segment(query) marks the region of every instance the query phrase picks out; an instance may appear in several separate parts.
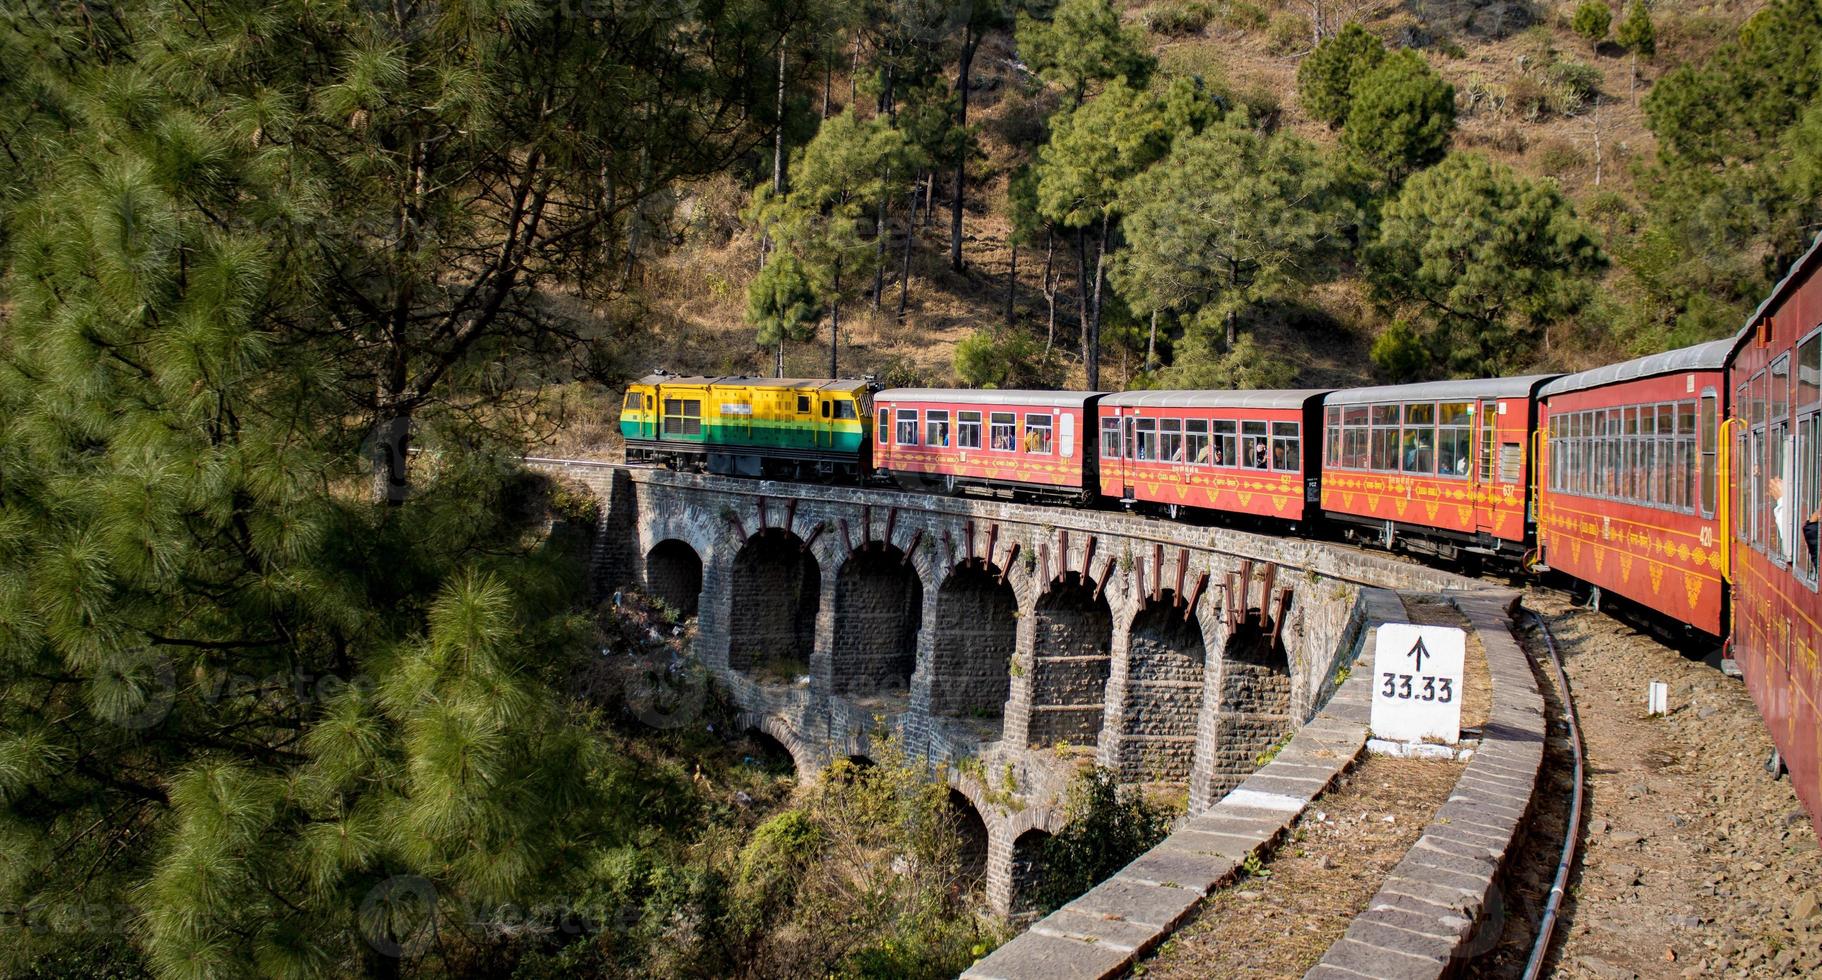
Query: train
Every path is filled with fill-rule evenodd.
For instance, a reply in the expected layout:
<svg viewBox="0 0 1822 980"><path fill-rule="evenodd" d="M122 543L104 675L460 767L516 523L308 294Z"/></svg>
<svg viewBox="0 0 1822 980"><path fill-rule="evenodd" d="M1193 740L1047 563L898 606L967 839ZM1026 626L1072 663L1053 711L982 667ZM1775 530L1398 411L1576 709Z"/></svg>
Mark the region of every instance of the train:
<svg viewBox="0 0 1822 980"><path fill-rule="evenodd" d="M881 388L867 381L648 376L628 387L620 423L628 460L737 476L853 482L1080 507L1127 508L1178 520L1219 520L1288 533L1338 537L1475 566L1490 562L1528 573L1552 572L1582 584L1595 604L1610 596L1715 643L1744 678L1800 799L1822 834L1822 592L1822 236L1818 236L1733 337L1578 372L1343 389L1114 392Z"/></svg>

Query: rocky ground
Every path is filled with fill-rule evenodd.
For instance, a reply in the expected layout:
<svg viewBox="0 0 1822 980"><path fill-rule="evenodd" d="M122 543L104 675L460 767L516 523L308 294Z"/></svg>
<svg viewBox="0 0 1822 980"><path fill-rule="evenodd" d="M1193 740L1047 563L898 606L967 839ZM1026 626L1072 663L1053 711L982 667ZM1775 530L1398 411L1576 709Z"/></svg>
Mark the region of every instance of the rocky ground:
<svg viewBox="0 0 1822 980"><path fill-rule="evenodd" d="M1583 730L1588 778L1581 865L1573 878L1551 963L1560 977L1822 976L1822 858L1817 838L1787 779L1773 781L1762 766L1772 746L1742 683L1671 649L1615 618L1574 607L1563 593L1534 588L1526 604L1542 613L1559 644ZM1527 863L1513 873L1516 912L1547 890L1561 840L1533 843ZM1650 679L1669 683L1670 711L1663 717L1647 717L1644 700ZM1523 957L1506 954L1486 964L1485 975L1508 974ZM1560 767L1553 767L1547 786L1565 796L1570 784Z"/></svg>

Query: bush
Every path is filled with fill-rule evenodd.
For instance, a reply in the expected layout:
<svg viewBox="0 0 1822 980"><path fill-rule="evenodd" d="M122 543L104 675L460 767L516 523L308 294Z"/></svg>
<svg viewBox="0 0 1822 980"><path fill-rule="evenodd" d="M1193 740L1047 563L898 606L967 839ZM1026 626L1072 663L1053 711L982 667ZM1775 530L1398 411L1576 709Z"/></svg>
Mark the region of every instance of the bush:
<svg viewBox="0 0 1822 980"><path fill-rule="evenodd" d="M1035 339L1022 331L1003 333L981 329L957 344L953 360L955 371L967 385L985 388L1052 388L1061 380L1059 367L1054 356L1047 356Z"/></svg>
<svg viewBox="0 0 1822 980"><path fill-rule="evenodd" d="M1308 44L1311 36L1310 23L1306 17L1289 11L1280 11L1270 18L1268 33L1269 49L1276 54L1289 54L1302 49Z"/></svg>
<svg viewBox="0 0 1822 980"><path fill-rule="evenodd" d="M1611 10L1603 0L1585 0L1574 12L1571 22L1572 29L1592 45L1597 46L1606 36L1612 20Z"/></svg>
<svg viewBox="0 0 1822 980"><path fill-rule="evenodd" d="M1405 320L1396 320L1374 342L1370 351L1370 359L1384 378L1395 383L1416 379L1431 362L1431 355L1422 337Z"/></svg>
<svg viewBox="0 0 1822 980"><path fill-rule="evenodd" d="M1120 793L1115 773L1099 766L1076 777L1068 789L1065 827L1045 844L1040 860L1043 873L1037 897L1040 911L1049 912L1082 894L1154 846L1168 834L1172 815L1162 807L1148 802L1139 791Z"/></svg>
<svg viewBox="0 0 1822 980"><path fill-rule="evenodd" d="M1588 162L1586 155L1577 147L1569 143L1558 141L1545 146L1540 153L1538 159L1539 168L1547 175L1559 177L1568 173L1581 170Z"/></svg>
<svg viewBox="0 0 1822 980"><path fill-rule="evenodd" d="M1145 16L1146 27L1153 33L1170 37L1183 37L1202 33L1213 18L1213 11L1208 4L1200 2L1172 3L1152 8Z"/></svg>
<svg viewBox="0 0 1822 980"><path fill-rule="evenodd" d="M1269 16L1263 8L1246 0L1234 0L1224 6L1218 17L1221 24L1230 29L1242 31L1256 31L1265 28L1269 21Z"/></svg>

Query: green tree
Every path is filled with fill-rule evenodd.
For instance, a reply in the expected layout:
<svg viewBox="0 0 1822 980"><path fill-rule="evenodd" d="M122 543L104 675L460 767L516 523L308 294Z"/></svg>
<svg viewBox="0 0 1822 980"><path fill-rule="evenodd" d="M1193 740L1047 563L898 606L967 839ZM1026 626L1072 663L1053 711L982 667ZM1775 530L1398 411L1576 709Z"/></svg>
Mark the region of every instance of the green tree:
<svg viewBox="0 0 1822 980"><path fill-rule="evenodd" d="M756 328L756 341L760 346L776 348L775 377L784 377L784 358L786 341L803 342L814 336L814 327L824 313L816 285L797 256L788 253L775 255L749 285L746 317L748 324Z"/></svg>
<svg viewBox="0 0 1822 980"><path fill-rule="evenodd" d="M1616 35L1617 42L1636 58L1641 55L1648 58L1654 56L1656 49L1655 28L1647 5L1641 0L1633 0L1619 26Z"/></svg>
<svg viewBox="0 0 1822 980"><path fill-rule="evenodd" d="M977 50L987 32L1004 26L1011 21L1014 0L962 0L954 15L961 37L956 86L958 109L956 124L961 133L967 134L969 100L972 84L972 69ZM966 165L975 146L970 139L965 141L948 159L953 161L954 175L954 192L951 208L950 262L953 272L963 272L962 241L966 175Z"/></svg>
<svg viewBox="0 0 1822 980"><path fill-rule="evenodd" d="M798 277L813 283L830 316L830 377L838 377L841 304L860 295L881 257L867 234L871 218L915 168L912 153L901 133L881 117L862 121L851 109L825 120L814 139L792 157L789 192L781 197L764 185L756 194L750 214L760 227L800 264Z"/></svg>
<svg viewBox="0 0 1822 980"><path fill-rule="evenodd" d="M1467 375L1508 373L1528 363L1539 328L1576 310L1587 299L1594 275L1605 266L1605 256L1554 185L1520 178L1505 166L1471 154L1457 154L1410 179L1384 210L1378 236L1366 252L1368 273L1377 297L1391 305L1412 308L1427 318L1434 328L1430 346L1440 353L1448 370Z"/></svg>
<svg viewBox="0 0 1822 980"><path fill-rule="evenodd" d="M1115 261L1110 280L1140 316L1166 311L1189 316L1195 330L1224 325L1228 347L1238 342L1237 324L1242 314L1258 303L1284 295L1320 274L1354 216L1335 174L1317 148L1291 135L1269 136L1233 123L1222 123L1176 142L1163 161L1132 180L1123 190L1120 204L1128 246Z"/></svg>
<svg viewBox="0 0 1822 980"><path fill-rule="evenodd" d="M971 387L1012 389L1056 387L1062 380L1053 360L1028 334L1018 330L994 331L981 330L970 334L957 345L953 358L954 369L963 382Z"/></svg>
<svg viewBox="0 0 1822 980"><path fill-rule="evenodd" d="M1339 128L1347 119L1356 85L1384 59L1386 52L1383 42L1356 22L1350 22L1339 32L1322 39L1298 65L1297 84L1300 103L1307 114L1333 128Z"/></svg>
<svg viewBox="0 0 1822 980"><path fill-rule="evenodd" d="M1152 164L1168 149L1170 135L1164 125L1162 106L1150 93L1129 86L1124 79L1115 79L1095 98L1053 120L1051 137L1039 151L1037 193L1039 212L1048 220L1075 232L1083 354L1088 388L1093 389L1099 385L1099 314L1107 254L1113 238L1122 184Z"/></svg>
<svg viewBox="0 0 1822 980"><path fill-rule="evenodd" d="M1093 85L1124 77L1132 87L1143 89L1156 66L1141 31L1124 27L1111 0L1060 0L1048 20L1021 12L1017 19L1017 42L1019 53L1031 70L1044 79L1065 89L1072 107L1082 104Z"/></svg>
<svg viewBox="0 0 1822 980"><path fill-rule="evenodd" d="M1393 188L1413 173L1442 159L1448 150L1454 127L1454 89L1432 69L1420 53L1404 48L1388 55L1355 84L1341 141L1351 160L1382 187Z"/></svg>
<svg viewBox="0 0 1822 980"><path fill-rule="evenodd" d="M1120 792L1116 773L1098 766L1073 779L1066 794L1066 825L1045 844L1041 857L1043 872L1037 895L1039 910L1050 911L1086 892L1162 840L1169 833L1170 814L1136 791Z"/></svg>
<svg viewBox="0 0 1822 980"><path fill-rule="evenodd" d="M1606 38L1612 19L1612 13L1605 0L1585 0L1576 9L1571 20L1571 28L1595 49Z"/></svg>
<svg viewBox="0 0 1822 980"><path fill-rule="evenodd" d="M1182 389L1243 390L1281 389L1293 385L1297 374L1296 366L1283 359L1282 352L1262 347L1252 335L1243 335L1232 345L1221 344L1218 333L1211 330L1192 330L1184 338L1171 365L1160 374L1160 381L1163 387Z"/></svg>

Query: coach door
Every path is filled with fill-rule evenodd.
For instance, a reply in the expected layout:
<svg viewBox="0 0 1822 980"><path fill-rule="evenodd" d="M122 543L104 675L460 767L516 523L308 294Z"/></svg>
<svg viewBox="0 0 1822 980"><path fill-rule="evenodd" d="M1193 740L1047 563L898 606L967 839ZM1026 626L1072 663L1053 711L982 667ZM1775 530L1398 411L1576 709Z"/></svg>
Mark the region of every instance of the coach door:
<svg viewBox="0 0 1822 980"><path fill-rule="evenodd" d="M1475 530L1494 534L1497 530L1499 497L1495 485L1498 473L1498 417L1499 403L1497 399L1484 399L1476 405L1474 423L1474 460L1470 469L1475 517Z"/></svg>

